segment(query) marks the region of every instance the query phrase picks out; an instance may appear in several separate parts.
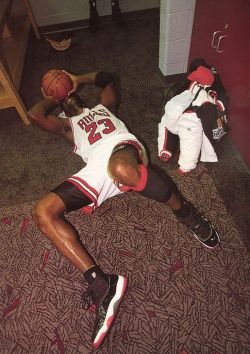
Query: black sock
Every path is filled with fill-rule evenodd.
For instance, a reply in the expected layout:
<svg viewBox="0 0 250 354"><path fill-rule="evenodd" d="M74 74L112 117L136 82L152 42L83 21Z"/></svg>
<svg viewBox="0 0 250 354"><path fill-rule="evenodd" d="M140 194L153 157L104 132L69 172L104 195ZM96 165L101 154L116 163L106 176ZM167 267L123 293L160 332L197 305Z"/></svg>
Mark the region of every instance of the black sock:
<svg viewBox="0 0 250 354"><path fill-rule="evenodd" d="M96 265L95 265L90 268L84 273L84 277L88 284L91 285L96 278L101 278L105 279L107 278L106 274L102 271L100 267Z"/></svg>
<svg viewBox="0 0 250 354"><path fill-rule="evenodd" d="M175 215L180 218L184 218L189 216L191 213L191 209L189 205L185 203L183 203L180 209L174 211Z"/></svg>

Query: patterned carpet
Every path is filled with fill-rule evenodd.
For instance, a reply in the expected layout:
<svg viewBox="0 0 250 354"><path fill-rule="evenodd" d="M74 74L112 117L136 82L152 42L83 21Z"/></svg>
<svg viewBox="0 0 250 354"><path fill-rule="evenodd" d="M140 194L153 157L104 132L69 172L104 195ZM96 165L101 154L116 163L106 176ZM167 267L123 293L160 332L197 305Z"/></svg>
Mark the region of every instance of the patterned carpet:
<svg viewBox="0 0 250 354"><path fill-rule="evenodd" d="M115 322L106 341L98 352L108 354L246 354L250 352L250 339L249 328L250 304L249 255L241 241L239 235L218 194L211 179L204 168L200 166L195 173L184 177L173 176L183 194L211 219L221 233L221 245L214 250L205 249L175 218L166 206L144 198L134 193L127 193L106 202L91 216L84 216L79 212L71 213L68 218L78 230L82 241L104 270L127 275L129 280L129 287ZM94 315L93 310L82 310L81 297L86 288L82 275L59 254L47 239L43 237L31 219L31 210L33 203L26 203L12 207L0 209L0 266L2 271L0 277L0 301L1 321L0 332L1 354L43 354L47 353L62 354L93 353L90 343L91 332Z"/></svg>

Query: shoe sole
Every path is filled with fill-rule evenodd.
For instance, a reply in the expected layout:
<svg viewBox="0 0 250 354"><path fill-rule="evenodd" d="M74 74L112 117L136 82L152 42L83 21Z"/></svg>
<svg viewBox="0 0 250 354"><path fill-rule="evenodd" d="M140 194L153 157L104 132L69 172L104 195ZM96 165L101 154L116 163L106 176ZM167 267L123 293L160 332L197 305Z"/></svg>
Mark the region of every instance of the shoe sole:
<svg viewBox="0 0 250 354"><path fill-rule="evenodd" d="M110 303L107 311L107 315L103 324L96 337L96 339L93 343L93 348L98 349L102 343L111 327L116 317L122 300L125 294L126 289L127 285L127 278L119 275L115 295Z"/></svg>
<svg viewBox="0 0 250 354"><path fill-rule="evenodd" d="M196 239L206 247L210 249L213 249L217 247L220 243L220 238L217 232L213 226L211 224L211 228L212 227L214 231L216 236L217 242L214 246L210 246L205 243L206 242L212 239L210 238L214 236L211 236L208 240L204 241L199 238L194 232L193 230L192 232Z"/></svg>

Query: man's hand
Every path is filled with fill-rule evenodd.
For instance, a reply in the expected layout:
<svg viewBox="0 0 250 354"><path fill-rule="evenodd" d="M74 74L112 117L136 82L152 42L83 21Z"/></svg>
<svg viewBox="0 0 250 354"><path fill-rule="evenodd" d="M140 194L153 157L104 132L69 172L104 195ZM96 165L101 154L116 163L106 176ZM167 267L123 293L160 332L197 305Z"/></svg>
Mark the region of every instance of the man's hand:
<svg viewBox="0 0 250 354"><path fill-rule="evenodd" d="M69 76L72 82L73 86L72 91L71 89L68 93L68 96L77 90L77 89L79 85L78 80L78 76L74 75L70 73L65 70L62 70L63 72Z"/></svg>
<svg viewBox="0 0 250 354"><path fill-rule="evenodd" d="M48 100L54 101L55 103L59 104L59 101L54 98L53 96L49 96L45 94L43 87L41 87L41 91L44 98Z"/></svg>
<svg viewBox="0 0 250 354"><path fill-rule="evenodd" d="M69 90L68 96L74 92L77 91L80 86L84 85L95 84L95 80L97 72L91 72L79 75L75 75L70 73L65 70L61 70L69 76L72 82L73 86L72 90L70 92Z"/></svg>

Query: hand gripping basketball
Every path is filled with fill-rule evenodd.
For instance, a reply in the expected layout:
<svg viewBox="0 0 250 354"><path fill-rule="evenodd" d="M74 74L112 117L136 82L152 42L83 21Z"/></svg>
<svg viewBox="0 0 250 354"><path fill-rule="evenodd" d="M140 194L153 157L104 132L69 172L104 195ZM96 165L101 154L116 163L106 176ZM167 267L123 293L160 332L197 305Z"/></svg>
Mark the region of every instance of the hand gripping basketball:
<svg viewBox="0 0 250 354"><path fill-rule="evenodd" d="M50 70L43 76L42 81L42 86L44 94L47 96L53 97L56 101L62 101L67 97L69 92L73 89L73 84L71 78L64 72L60 70L54 69Z"/></svg>

